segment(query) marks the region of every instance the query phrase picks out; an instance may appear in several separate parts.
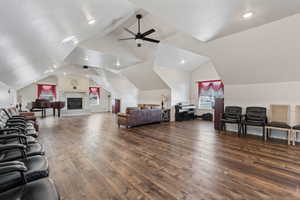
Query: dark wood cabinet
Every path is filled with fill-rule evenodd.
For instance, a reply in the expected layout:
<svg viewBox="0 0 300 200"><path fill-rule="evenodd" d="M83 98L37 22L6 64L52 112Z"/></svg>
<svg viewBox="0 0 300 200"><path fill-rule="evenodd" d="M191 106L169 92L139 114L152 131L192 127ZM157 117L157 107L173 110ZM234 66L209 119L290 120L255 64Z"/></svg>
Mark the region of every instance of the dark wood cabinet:
<svg viewBox="0 0 300 200"><path fill-rule="evenodd" d="M116 114L120 112L121 106L121 100L119 99L115 99L115 101L113 105L112 106L112 113L116 113Z"/></svg>
<svg viewBox="0 0 300 200"><path fill-rule="evenodd" d="M224 98L218 98L215 100L214 115L214 128L217 130L221 130L221 116L224 112Z"/></svg>

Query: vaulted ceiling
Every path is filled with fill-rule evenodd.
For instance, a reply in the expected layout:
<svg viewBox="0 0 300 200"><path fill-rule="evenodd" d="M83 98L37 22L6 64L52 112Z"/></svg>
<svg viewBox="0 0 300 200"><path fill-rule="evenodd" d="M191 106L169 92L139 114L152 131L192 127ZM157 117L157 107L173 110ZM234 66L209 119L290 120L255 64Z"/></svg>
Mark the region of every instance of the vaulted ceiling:
<svg viewBox="0 0 300 200"><path fill-rule="evenodd" d="M14 0L0 2L1 21L0 34L0 81L14 87L21 87L45 76L52 75L52 70L63 73L65 69L59 69L71 65L79 68L83 65L89 65L99 71L104 70L127 76L133 80L138 81L138 77L143 77L147 71L141 69L151 63L158 63L165 66L187 71L191 70L205 62L211 60L222 79L228 84L244 84L264 82L300 81L298 55L300 48L298 41L300 31L299 27L300 15L294 15L300 12L300 1L296 0L213 0L209 1L203 0L108 0L53 0L49 1L31 0L24 1ZM118 41L118 38L129 37L128 33L122 30L124 26L136 33L137 28L135 13L143 13L142 26L143 32L153 27L158 31L150 36L161 41L160 45L145 42L142 48L137 48L134 41ZM243 19L243 13L252 12L253 16L249 19ZM166 87L157 80L152 88ZM149 85L134 84L147 89Z"/></svg>

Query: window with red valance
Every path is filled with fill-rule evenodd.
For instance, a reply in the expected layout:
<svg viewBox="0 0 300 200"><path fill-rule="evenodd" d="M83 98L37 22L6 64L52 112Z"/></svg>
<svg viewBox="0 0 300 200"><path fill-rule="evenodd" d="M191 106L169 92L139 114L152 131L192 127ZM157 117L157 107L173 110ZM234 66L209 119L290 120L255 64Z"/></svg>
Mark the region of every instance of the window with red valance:
<svg viewBox="0 0 300 200"><path fill-rule="evenodd" d="M96 105L100 103L100 88L98 87L89 87L89 100L91 105Z"/></svg>
<svg viewBox="0 0 300 200"><path fill-rule="evenodd" d="M198 86L199 102L199 108L202 109L213 109L214 107L216 97L217 98L223 98L224 96L224 85L222 81L220 80L213 80L209 81L206 81L198 82Z"/></svg>
<svg viewBox="0 0 300 200"><path fill-rule="evenodd" d="M37 87L37 98L39 99L43 99L47 100L52 101L56 98L56 85L44 84L38 84Z"/></svg>

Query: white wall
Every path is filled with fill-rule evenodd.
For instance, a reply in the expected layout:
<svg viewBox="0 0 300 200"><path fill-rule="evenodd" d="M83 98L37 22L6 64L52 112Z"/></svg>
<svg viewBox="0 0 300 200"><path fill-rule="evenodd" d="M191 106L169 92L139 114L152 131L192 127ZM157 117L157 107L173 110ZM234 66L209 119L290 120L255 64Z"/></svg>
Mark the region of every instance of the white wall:
<svg viewBox="0 0 300 200"><path fill-rule="evenodd" d="M110 96L109 98L110 92L102 88L100 88L100 101L98 105L90 105L89 108L91 112L109 112L111 109L111 105L110 98L111 100Z"/></svg>
<svg viewBox="0 0 300 200"><path fill-rule="evenodd" d="M175 105L180 102L184 102L189 103L190 99L190 85L191 73L186 71L171 68L167 67L157 66L157 64L154 68L154 70L169 87L171 90L171 121L175 121Z"/></svg>
<svg viewBox="0 0 300 200"><path fill-rule="evenodd" d="M56 85L57 83L57 78L54 76L50 76L46 78L41 80L36 83L33 83L25 87L18 90L17 89L17 94L19 101L20 99L23 105L23 107L24 109L28 102L29 104L37 99L37 84L51 84ZM58 92L57 90L57 94L59 94Z"/></svg>
<svg viewBox="0 0 300 200"><path fill-rule="evenodd" d="M162 99L162 95L166 96L167 98L167 102L165 102L164 106L165 108L169 108L171 105L171 90L169 89L162 89L160 90L149 90L139 91L138 100L138 104L156 104L161 105Z"/></svg>
<svg viewBox="0 0 300 200"><path fill-rule="evenodd" d="M171 105L174 105L180 102L189 102L190 96L190 83L191 73L189 72L184 71L167 67L156 66L155 65L154 70L169 87L171 90L171 97L172 95L171 101Z"/></svg>
<svg viewBox="0 0 300 200"><path fill-rule="evenodd" d="M191 96L190 94L191 103L196 105L197 107L198 105L198 82L202 81L213 80L219 80L220 78L214 67L213 63L209 62L207 62L198 67L198 68L191 73L190 92Z"/></svg>
<svg viewBox="0 0 300 200"><path fill-rule="evenodd" d="M5 84L1 82L0 83L0 108L4 108L10 106L15 106L16 104L16 94L15 90L11 88Z"/></svg>
<svg viewBox="0 0 300 200"><path fill-rule="evenodd" d="M287 104L291 105L291 115L290 117L291 121L291 125L295 125L295 105L300 105L300 93L298 92L300 89L300 82L285 82L281 83L269 83L259 84L237 85L225 85L225 105L235 105L242 106L244 109L248 106L261 106L269 108L270 104ZM276 132L272 136L280 138L285 138L287 134ZM257 134L261 134L261 131L257 129L249 129L250 133Z"/></svg>
<svg viewBox="0 0 300 200"><path fill-rule="evenodd" d="M116 74L105 70L105 74L106 78L112 89L112 94L111 101L112 105L114 103L114 99L120 99L121 101L121 112L125 112L127 107L136 107L138 103L138 97L139 91L126 77L121 74Z"/></svg>
<svg viewBox="0 0 300 200"><path fill-rule="evenodd" d="M55 76L50 76L46 78L41 80L36 83L31 84L17 91L17 94L20 100L21 98L22 100L23 107L24 109L28 102L29 103L36 100L37 96L37 84L52 84L57 85L57 100L61 100L60 99L59 95L63 93L63 89L64 88L60 87L63 83L63 79L64 75L59 78ZM86 108L92 112L105 112L110 111L110 98L107 97L110 93L110 92L104 89L99 85L97 85L94 81L90 81L90 86L100 87L100 100L99 105L88 105ZM49 114L52 111L48 110Z"/></svg>

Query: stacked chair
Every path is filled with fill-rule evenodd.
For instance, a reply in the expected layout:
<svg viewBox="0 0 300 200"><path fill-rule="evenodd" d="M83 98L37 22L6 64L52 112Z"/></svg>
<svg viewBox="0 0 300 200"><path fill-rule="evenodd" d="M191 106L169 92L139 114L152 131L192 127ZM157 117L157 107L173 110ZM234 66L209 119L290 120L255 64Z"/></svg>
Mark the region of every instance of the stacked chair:
<svg viewBox="0 0 300 200"><path fill-rule="evenodd" d="M38 135L34 125L35 122L27 119L23 116L9 115L8 110L1 109L0 112L0 199L11 200L59 200L60 198L53 181L48 178L49 174L49 168L47 159L42 145L38 143L37 139Z"/></svg>
<svg viewBox="0 0 300 200"><path fill-rule="evenodd" d="M266 127L267 133L267 135L265 135L265 140L267 140L268 136L271 135L271 130L278 130L287 132L288 144L289 144L293 141L290 123L290 106L288 105L270 105L269 122Z"/></svg>

